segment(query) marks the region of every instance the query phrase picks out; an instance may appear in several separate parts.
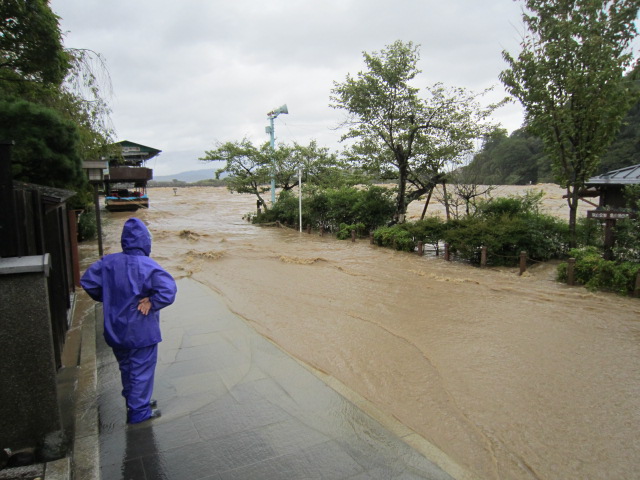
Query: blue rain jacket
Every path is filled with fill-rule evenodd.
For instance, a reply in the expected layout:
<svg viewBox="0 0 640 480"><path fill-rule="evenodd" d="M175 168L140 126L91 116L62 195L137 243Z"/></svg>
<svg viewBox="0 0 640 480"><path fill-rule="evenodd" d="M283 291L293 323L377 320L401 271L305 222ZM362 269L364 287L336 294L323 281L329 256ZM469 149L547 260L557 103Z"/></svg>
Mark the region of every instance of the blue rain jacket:
<svg viewBox="0 0 640 480"><path fill-rule="evenodd" d="M149 257L151 249L151 234L142 221L136 218L130 218L125 222L121 238L122 252L108 255L92 264L81 277L81 285L94 300L103 302L104 320L104 336L107 344L114 348L139 348L156 344L162 341L159 320L159 310L173 303L177 290L176 284L172 276L157 263ZM146 316L137 310L139 300L148 296L153 306Z"/></svg>

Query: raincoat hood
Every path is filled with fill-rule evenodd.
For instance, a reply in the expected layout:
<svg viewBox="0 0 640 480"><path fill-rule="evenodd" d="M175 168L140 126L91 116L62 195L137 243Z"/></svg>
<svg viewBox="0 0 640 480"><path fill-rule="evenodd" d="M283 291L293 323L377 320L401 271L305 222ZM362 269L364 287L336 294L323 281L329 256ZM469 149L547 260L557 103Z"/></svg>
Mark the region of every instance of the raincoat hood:
<svg viewBox="0 0 640 480"><path fill-rule="evenodd" d="M121 237L121 245L124 253L134 254L141 251L144 255L149 256L151 251L151 235L145 224L139 218L130 218L125 222Z"/></svg>

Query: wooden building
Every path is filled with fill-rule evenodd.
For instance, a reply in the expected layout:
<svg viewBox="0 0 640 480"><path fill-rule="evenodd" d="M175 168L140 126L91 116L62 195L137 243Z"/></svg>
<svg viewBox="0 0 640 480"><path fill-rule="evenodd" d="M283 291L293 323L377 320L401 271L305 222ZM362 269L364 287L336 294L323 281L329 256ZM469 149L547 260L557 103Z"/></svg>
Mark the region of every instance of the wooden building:
<svg viewBox="0 0 640 480"><path fill-rule="evenodd" d="M146 162L160 154L161 150L125 140L116 143L116 154L108 159L109 167L109 173L104 177L105 191L105 204L108 211L134 211L140 208L149 208L149 199L147 195L147 182L153 179L153 170L145 166Z"/></svg>
<svg viewBox="0 0 640 480"><path fill-rule="evenodd" d="M628 185L640 184L640 164L631 166L611 171L598 176L591 177L586 184L589 194L588 196L599 196L599 208L616 209L626 208L627 204L624 195L624 187Z"/></svg>

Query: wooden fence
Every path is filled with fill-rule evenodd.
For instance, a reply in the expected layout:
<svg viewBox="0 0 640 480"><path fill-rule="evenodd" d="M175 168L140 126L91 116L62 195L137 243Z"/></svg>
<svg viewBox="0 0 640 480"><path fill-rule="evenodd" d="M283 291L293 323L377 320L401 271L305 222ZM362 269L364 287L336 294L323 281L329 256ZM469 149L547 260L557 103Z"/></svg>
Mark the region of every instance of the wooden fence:
<svg viewBox="0 0 640 480"><path fill-rule="evenodd" d="M0 198L3 203L0 218L0 257L17 257L50 254L51 268L48 280L48 298L57 368L61 365L61 354L65 336L69 326L73 292L79 279L79 265L77 253L76 213L67 209L66 201L76 193L60 189L12 181L10 170L10 153L11 143L0 143Z"/></svg>

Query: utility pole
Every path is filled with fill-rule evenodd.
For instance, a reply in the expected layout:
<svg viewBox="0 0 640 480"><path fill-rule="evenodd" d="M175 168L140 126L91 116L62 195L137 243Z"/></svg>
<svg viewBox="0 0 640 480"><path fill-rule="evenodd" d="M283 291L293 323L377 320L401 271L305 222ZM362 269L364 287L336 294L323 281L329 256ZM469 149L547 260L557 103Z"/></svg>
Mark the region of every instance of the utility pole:
<svg viewBox="0 0 640 480"><path fill-rule="evenodd" d="M270 144L273 157L272 157L271 180L271 199L272 205L275 204L275 144L274 123L274 119L278 117L278 115L283 114L288 114L287 104L285 104L280 107L269 112L267 115L270 121L270 126L265 127L266 133L270 134Z"/></svg>

